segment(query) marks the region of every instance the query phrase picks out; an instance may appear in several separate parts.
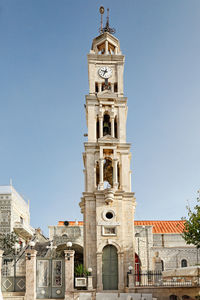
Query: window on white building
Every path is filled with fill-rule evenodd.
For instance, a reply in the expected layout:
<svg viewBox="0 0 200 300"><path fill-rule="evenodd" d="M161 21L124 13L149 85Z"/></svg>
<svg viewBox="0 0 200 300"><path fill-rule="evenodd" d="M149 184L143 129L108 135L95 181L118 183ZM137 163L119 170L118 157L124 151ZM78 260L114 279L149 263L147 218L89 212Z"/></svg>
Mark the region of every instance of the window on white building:
<svg viewBox="0 0 200 300"><path fill-rule="evenodd" d="M181 267L187 267L187 260L186 259L182 259L181 262Z"/></svg>

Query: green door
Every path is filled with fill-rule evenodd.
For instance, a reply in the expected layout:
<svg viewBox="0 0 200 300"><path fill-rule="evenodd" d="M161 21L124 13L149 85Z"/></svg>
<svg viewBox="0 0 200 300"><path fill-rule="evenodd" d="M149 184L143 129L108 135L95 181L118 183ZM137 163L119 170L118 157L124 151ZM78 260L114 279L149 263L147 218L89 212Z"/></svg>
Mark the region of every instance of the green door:
<svg viewBox="0 0 200 300"><path fill-rule="evenodd" d="M106 290L117 290L118 288L118 259L117 250L114 246L110 245L104 247L103 252L102 263L102 267L103 285L103 289Z"/></svg>

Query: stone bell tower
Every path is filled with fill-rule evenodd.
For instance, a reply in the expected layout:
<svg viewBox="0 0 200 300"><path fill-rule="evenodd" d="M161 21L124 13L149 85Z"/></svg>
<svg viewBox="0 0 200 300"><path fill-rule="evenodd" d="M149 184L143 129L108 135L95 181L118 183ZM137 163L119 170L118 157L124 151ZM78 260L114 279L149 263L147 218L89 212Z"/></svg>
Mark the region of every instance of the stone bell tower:
<svg viewBox="0 0 200 300"><path fill-rule="evenodd" d="M135 201L134 194L131 190L131 175L130 164L131 158L130 145L126 140L127 98L124 97L123 86L124 58L120 49L120 44L118 39L112 35L113 29L109 27L109 20L107 16L107 22L105 28L101 27L100 35L94 38L88 59L89 93L86 97L86 103L85 107L88 131L88 141L84 143L85 151L83 155L85 182L85 190L81 199L80 205L84 218L84 263L86 268L91 267L94 280L94 285L98 291L107 290L118 290L123 291L127 284L127 273L129 265L134 267L134 259L135 255L134 246L134 221Z"/></svg>

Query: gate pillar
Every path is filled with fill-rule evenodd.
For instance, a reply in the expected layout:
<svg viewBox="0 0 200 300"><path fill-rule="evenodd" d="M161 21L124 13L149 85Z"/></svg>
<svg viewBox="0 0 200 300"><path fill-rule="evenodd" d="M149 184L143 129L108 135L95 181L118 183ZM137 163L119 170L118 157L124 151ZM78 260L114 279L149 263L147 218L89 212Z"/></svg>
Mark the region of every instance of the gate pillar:
<svg viewBox="0 0 200 300"><path fill-rule="evenodd" d="M33 249L28 249L25 251L26 257L26 287L25 300L35 300L36 298L36 257L37 251Z"/></svg>
<svg viewBox="0 0 200 300"><path fill-rule="evenodd" d="M64 251L65 255L65 300L69 300L74 299L73 295L74 287L74 257L75 251L73 250L66 250Z"/></svg>
<svg viewBox="0 0 200 300"><path fill-rule="evenodd" d="M1 283L2 269L2 259L3 253L4 251L0 249L0 300L1 300L2 295L1 288Z"/></svg>

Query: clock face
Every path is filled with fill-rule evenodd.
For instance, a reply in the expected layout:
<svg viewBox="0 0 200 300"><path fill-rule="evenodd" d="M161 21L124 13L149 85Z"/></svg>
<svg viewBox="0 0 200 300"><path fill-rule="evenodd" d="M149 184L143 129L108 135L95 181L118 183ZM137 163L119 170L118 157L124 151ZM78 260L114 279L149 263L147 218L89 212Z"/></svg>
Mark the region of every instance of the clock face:
<svg viewBox="0 0 200 300"><path fill-rule="evenodd" d="M112 75L112 69L107 66L104 66L102 67L98 70L99 77L100 76L103 78L110 78Z"/></svg>

